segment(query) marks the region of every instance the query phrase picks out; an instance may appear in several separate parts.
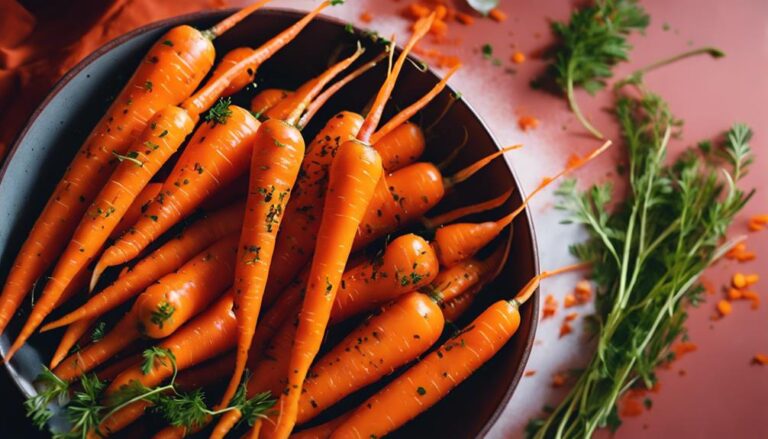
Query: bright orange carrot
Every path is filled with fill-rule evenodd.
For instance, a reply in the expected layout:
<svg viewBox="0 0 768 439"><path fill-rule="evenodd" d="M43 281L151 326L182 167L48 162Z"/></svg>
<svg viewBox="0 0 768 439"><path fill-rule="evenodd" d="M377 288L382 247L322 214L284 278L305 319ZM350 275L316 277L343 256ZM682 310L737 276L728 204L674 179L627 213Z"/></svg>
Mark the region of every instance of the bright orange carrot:
<svg viewBox="0 0 768 439"><path fill-rule="evenodd" d="M176 369L181 371L221 354L232 348L235 344L236 320L232 308L233 302L232 293L227 293L201 315L197 317L161 343L159 347L171 351L176 359ZM108 396L134 381L148 387L156 386L170 377L173 371L172 365L167 362L156 362L148 374L144 374L139 366L129 368L115 378L104 392ZM113 434L142 416L149 403L142 401L128 406L113 415L103 420L99 426L99 431L105 434Z"/></svg>
<svg viewBox="0 0 768 439"><path fill-rule="evenodd" d="M238 322L238 338L236 363L233 375L219 405L226 408L238 388L243 374L257 323L277 235L282 221L284 209L290 197L304 154L304 141L298 129L278 119L270 119L262 124L254 141L250 172L249 193L243 225L240 235L235 270L234 294L235 312Z"/></svg>
<svg viewBox="0 0 768 439"><path fill-rule="evenodd" d="M250 103L250 111L259 119L268 110L273 107L279 102L293 94L293 91L278 89L265 89L254 96Z"/></svg>
<svg viewBox="0 0 768 439"><path fill-rule="evenodd" d="M436 231L433 244L440 260L442 266L448 267L470 257L491 241L521 213L533 197L554 181L596 157L610 146L611 142L607 141L600 147L594 150L583 159L569 165L553 177L544 179L541 184L528 195L522 205L509 214L499 220L481 223L462 223L454 224L440 228Z"/></svg>
<svg viewBox="0 0 768 439"><path fill-rule="evenodd" d="M111 240L117 238L139 219L144 210L148 207L149 204L160 191L162 187L162 183L148 183L145 187L138 195L123 216L113 231L110 235Z"/></svg>
<svg viewBox="0 0 768 439"><path fill-rule="evenodd" d="M125 155L116 155L122 162L102 189L86 212L54 269L40 297L16 340L7 354L8 359L19 349L47 315L52 311L65 289L80 270L86 267L100 250L138 194L165 162L176 150L188 133L192 131L194 124L187 114L177 107L169 106L157 113L150 121L149 125Z"/></svg>
<svg viewBox="0 0 768 439"><path fill-rule="evenodd" d="M260 123L245 109L232 105L219 108L221 117L216 120L212 120L197 129L176 165L164 183L161 192L150 205L140 220L112 246L105 251L94 270L94 278L98 278L105 268L127 262L137 256L143 249L180 220L193 213L194 209L218 187L223 186L232 181L246 170L254 139Z"/></svg>
<svg viewBox="0 0 768 439"><path fill-rule="evenodd" d="M405 122L392 130L374 143L373 146L381 156L384 169L388 172L393 172L413 163L422 155L426 145L426 141L422 129L416 124L409 122Z"/></svg>
<svg viewBox="0 0 768 439"><path fill-rule="evenodd" d="M128 355L102 368L96 372L97 377L101 380L111 381L113 379L122 372L130 367L136 366L142 362L142 356L140 352L138 352L131 355ZM135 343L136 347L142 346L142 343ZM133 346L129 346L126 350L132 350Z"/></svg>
<svg viewBox="0 0 768 439"><path fill-rule="evenodd" d="M476 284L467 291L455 298L442 304L441 309L446 322L456 322L467 310L471 306L475 299L482 290L484 285L480 284Z"/></svg>
<svg viewBox="0 0 768 439"><path fill-rule="evenodd" d="M414 34L399 57L378 95L355 140L346 142L340 146L329 170L328 192L325 200L317 241L334 245L316 246L313 258L307 287L289 364L288 384L278 403L279 411L274 429L271 424L264 431L268 436L284 439L289 436L296 422L302 385L310 366L320 347L343 272L349 256L356 231L364 215L382 173L381 157L366 143L377 126L385 104L389 97L401 68L409 51L428 30L434 16L416 23Z"/></svg>
<svg viewBox="0 0 768 439"><path fill-rule="evenodd" d="M233 370L235 361L235 352L230 352L199 365L179 373L174 383L176 387L181 390L192 390L209 386L218 383L227 377L230 376Z"/></svg>
<svg viewBox="0 0 768 439"><path fill-rule="evenodd" d="M416 358L436 342L442 333L444 321L439 307L425 295L413 292L401 297L378 314L367 320L348 335L330 351L317 361L308 374L300 400L297 423L301 424L310 420L343 398L393 372L398 368ZM211 437L217 439L222 438L240 416L236 410L223 416ZM254 386L250 388L254 393L267 389ZM282 370L283 380L287 371Z"/></svg>
<svg viewBox="0 0 768 439"><path fill-rule="evenodd" d="M49 367L51 369L55 368L69 355L72 350L84 337L91 329L95 323L94 320L86 319L74 323L67 327L52 357Z"/></svg>
<svg viewBox="0 0 768 439"><path fill-rule="evenodd" d="M146 126L153 115L167 106L177 104L191 94L208 72L214 61L214 49L209 38L190 26L182 25L170 29L153 45L136 71L85 141L60 181L17 256L0 297L0 334L33 284L51 264L63 249L89 205L108 178L115 164L113 152L124 153ZM173 85L163 87L151 85L165 83Z"/></svg>
<svg viewBox="0 0 768 439"><path fill-rule="evenodd" d="M215 242L228 235L237 232L241 228L244 209L244 203L237 203L207 215L190 225L177 238L172 239L143 259L106 289L92 297L87 303L58 320L45 326L42 330L49 330L81 320L92 320L111 310L145 289L162 276L172 273L193 257Z"/></svg>
<svg viewBox="0 0 768 439"><path fill-rule="evenodd" d="M164 276L137 297L132 307L136 310L136 317L140 332L147 337L158 339L167 337L195 315L203 310L231 285L235 267L238 239L237 234L231 234L207 248L201 253L186 263L177 271Z"/></svg>
<svg viewBox="0 0 768 439"><path fill-rule="evenodd" d="M327 439L337 427L341 425L347 416L343 415L338 417L317 426L300 431L291 435L289 439Z"/></svg>
<svg viewBox="0 0 768 439"><path fill-rule="evenodd" d="M422 222L427 229L435 229L439 226L453 222L460 218L500 207L506 203L513 193L513 189L509 189L500 195L491 199L467 206L460 207L456 209L435 216L431 218L423 218Z"/></svg>
<svg viewBox="0 0 768 439"><path fill-rule="evenodd" d="M382 437L403 425L438 402L498 352L515 333L520 325L519 308L536 289L541 279L563 271L583 267L579 265L540 274L532 279L513 300L496 302L482 313L469 325L397 378L358 407L330 436L339 439Z"/></svg>

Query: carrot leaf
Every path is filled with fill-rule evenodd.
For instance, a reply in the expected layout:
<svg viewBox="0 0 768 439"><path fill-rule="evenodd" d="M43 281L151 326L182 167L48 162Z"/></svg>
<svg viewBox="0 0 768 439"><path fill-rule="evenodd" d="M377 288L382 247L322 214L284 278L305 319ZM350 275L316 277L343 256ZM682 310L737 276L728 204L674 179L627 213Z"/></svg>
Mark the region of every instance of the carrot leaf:
<svg viewBox="0 0 768 439"><path fill-rule="evenodd" d="M167 302L163 302L157 306L157 309L152 312L150 316L150 322L162 329L164 324L164 323L172 317L175 311L175 307Z"/></svg>
<svg viewBox="0 0 768 439"><path fill-rule="evenodd" d="M170 363L171 366L175 371L176 367L176 359L174 353L168 349L154 346L143 351L142 355L144 360L141 366L141 372L145 375L149 374L154 368L158 364L162 366L166 366Z"/></svg>
<svg viewBox="0 0 768 439"><path fill-rule="evenodd" d="M220 98L217 102L206 114L204 118L205 121L210 122L214 124L225 124L228 119L232 114L232 110L229 108L231 104L231 100L228 96L227 98Z"/></svg>
<svg viewBox="0 0 768 439"><path fill-rule="evenodd" d="M91 339L93 342L97 342L103 338L105 334L106 328L106 322L102 321L101 320L94 328L91 335Z"/></svg>
<svg viewBox="0 0 768 439"><path fill-rule="evenodd" d="M42 371L38 376L35 381L38 393L24 401L24 405L27 417L31 419L33 423L37 428L42 430L53 415L49 405L54 402L58 402L61 406L66 400L68 396L68 383L62 380L44 366Z"/></svg>
<svg viewBox="0 0 768 439"><path fill-rule="evenodd" d="M54 434L54 438L58 439L81 438L85 438L88 433L97 428L101 420L101 415L106 407L100 403L101 395L106 386L106 381L100 381L94 373L90 375L86 374L80 380L80 384L81 390L73 393L70 401L65 408L66 416L71 426L70 432L64 433Z"/></svg>

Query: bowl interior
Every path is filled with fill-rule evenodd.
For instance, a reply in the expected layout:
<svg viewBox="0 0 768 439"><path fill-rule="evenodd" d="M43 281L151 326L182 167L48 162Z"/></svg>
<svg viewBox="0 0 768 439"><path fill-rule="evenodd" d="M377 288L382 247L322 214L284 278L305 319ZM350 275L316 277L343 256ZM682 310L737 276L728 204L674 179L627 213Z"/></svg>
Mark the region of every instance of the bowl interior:
<svg viewBox="0 0 768 439"><path fill-rule="evenodd" d="M0 278L4 281L17 252L52 190L74 153L151 44L167 29L181 22L204 28L224 16L228 11L215 11L181 17L150 25L111 42L88 58L62 80L35 114L17 142L0 175ZM481 437L496 420L521 376L533 340L538 302L535 298L522 308L521 329L498 355L435 407L392 435L399 437ZM332 57L350 53L359 37L346 32L343 23L321 16L311 23L297 39L264 64L257 76L258 88L283 87L291 89L324 69ZM466 129L469 141L445 172L449 174L498 149L492 136L464 99L455 100L447 89L414 119L425 127L431 125L451 102L450 108L429 133L425 160L438 162L461 143ZM520 215L513 225L514 237L508 264L501 276L480 295L459 326L468 322L490 303L509 297L537 272L538 264L532 226L528 215ZM514 175L503 159L498 159L476 176L456 187L438 207L442 210L491 198L515 187L514 195L504 207L467 219L474 220L497 218L520 204L522 198ZM301 15L297 12L281 10L263 10L253 15L215 42L219 56L230 49L241 46L257 46L292 23ZM305 130L305 138L309 140L329 117L341 110L361 111L373 97L386 73L384 64L354 81L328 103ZM62 332L55 331L32 338L7 367L13 378L27 395L34 391L31 382L50 357ZM420 72L412 63L406 63L384 118L411 103L432 87L439 80L432 72ZM15 336L30 307L28 301L0 340L0 349L7 350L9 333ZM368 393L360 392L328 411L318 422L345 411ZM233 98L235 102L246 106L254 91L251 87ZM369 50L365 56L376 56L382 46L369 40L363 40Z"/></svg>

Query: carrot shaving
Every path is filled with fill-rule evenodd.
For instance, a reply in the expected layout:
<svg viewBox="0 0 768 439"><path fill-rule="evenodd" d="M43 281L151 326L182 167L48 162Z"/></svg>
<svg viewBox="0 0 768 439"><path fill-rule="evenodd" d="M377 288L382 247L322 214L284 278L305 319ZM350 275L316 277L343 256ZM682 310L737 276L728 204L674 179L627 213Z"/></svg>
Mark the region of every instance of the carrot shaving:
<svg viewBox="0 0 768 439"><path fill-rule="evenodd" d="M494 8L489 12L488 17L497 22L504 22L507 18L507 14L501 10L497 8Z"/></svg>
<svg viewBox="0 0 768 439"><path fill-rule="evenodd" d="M526 377L531 377L535 375L536 373L536 371L534 370L529 370L524 373L525 378Z"/></svg>

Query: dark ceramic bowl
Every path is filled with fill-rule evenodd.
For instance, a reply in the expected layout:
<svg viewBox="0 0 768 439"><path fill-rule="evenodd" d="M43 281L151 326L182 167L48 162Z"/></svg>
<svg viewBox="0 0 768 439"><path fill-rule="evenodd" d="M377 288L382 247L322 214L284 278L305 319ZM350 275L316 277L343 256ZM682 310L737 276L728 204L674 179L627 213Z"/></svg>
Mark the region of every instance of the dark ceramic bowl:
<svg viewBox="0 0 768 439"><path fill-rule="evenodd" d="M35 219L78 147L124 83L150 45L168 28L185 22L204 29L231 11L214 11L174 18L146 26L112 41L88 57L63 78L37 110L15 144L0 174L0 279L6 277L14 258ZM538 305L537 298L522 308L522 325L517 334L497 356L436 406L397 432L400 437L483 437L497 420L519 381L533 343ZM260 85L293 88L326 67L329 59L337 49L349 49L357 39L345 30L344 23L322 16L310 24L299 37L265 64L258 73ZM448 173L499 149L496 140L463 98L454 103L429 136L425 159L439 161L461 142L466 128L470 142L460 153ZM478 299L462 323L468 321L493 301L509 297L539 270L531 217L525 214L514 222L514 238L508 265L502 275ZM517 179L507 163L499 159L481 173L456 188L439 207L444 209L490 198L512 187L517 188L507 205L471 220L497 218L522 202ZM297 20L301 13L285 10L263 10L253 15L215 42L218 55L238 46L256 46ZM31 382L51 355L61 332L34 336L6 368L11 377L27 396L34 392ZM306 131L309 138L327 118L341 109L360 111L378 88L384 75L383 65L378 70L368 73L345 88L340 95L331 100ZM439 79L431 72L421 72L407 62L396 88L388 111L408 105L434 85ZM417 117L426 125L430 124L452 99L446 90ZM28 302L6 332L15 336L29 308ZM328 413L328 417L347 409L363 395L342 402ZM3 335L0 344L3 353L8 347L8 335Z"/></svg>

